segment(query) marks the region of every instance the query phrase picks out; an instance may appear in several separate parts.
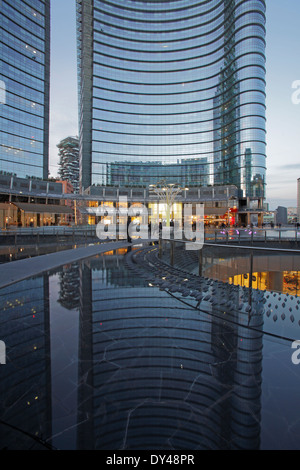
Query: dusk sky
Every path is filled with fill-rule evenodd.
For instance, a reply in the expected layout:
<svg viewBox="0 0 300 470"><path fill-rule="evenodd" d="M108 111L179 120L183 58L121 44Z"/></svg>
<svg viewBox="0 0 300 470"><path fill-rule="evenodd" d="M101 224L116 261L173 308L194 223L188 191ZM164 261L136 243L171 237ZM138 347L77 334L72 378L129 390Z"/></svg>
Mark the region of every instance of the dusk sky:
<svg viewBox="0 0 300 470"><path fill-rule="evenodd" d="M291 86L296 80L300 81L300 65L298 47L300 36L299 30L300 0L267 0L267 104L267 200L271 209L275 209L279 205L288 206L296 206L297 180L300 176L300 104L293 103L292 96L295 91ZM51 57L51 89L50 134L50 176L57 176L58 160L58 150L56 146L59 141L69 135L78 135L77 63L76 52L76 19L75 0L51 0L51 26L52 30Z"/></svg>

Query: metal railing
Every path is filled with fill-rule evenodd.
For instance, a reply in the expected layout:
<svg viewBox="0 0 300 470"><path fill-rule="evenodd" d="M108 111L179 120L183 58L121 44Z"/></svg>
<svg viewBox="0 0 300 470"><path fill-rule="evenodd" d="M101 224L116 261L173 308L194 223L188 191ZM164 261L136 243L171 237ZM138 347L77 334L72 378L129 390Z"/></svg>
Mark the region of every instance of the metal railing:
<svg viewBox="0 0 300 470"><path fill-rule="evenodd" d="M256 242L276 242L291 241L296 242L300 241L300 229L292 228L270 229L252 228L227 228L225 229L205 229L204 240L205 243L250 243L251 245ZM0 244L1 238L11 235L19 237L26 236L45 236L49 235L68 236L97 236L96 231L96 225L76 225L71 226L54 226L32 227L17 227L0 230ZM172 228L171 230L171 238L173 238Z"/></svg>
<svg viewBox="0 0 300 470"><path fill-rule="evenodd" d="M252 244L256 242L263 242L267 243L270 242L293 241L300 241L300 229L294 228L269 229L253 228L229 228L231 229L211 230L205 230L205 242L213 242L230 243L234 242L241 243L247 242Z"/></svg>
<svg viewBox="0 0 300 470"><path fill-rule="evenodd" d="M275 247L244 245L213 243L205 243L201 249L188 251L186 248L187 241L183 240L165 239L160 239L158 255L161 260L171 266L190 273L226 282L231 278L238 275L247 275L248 283L248 287L252 288L252 277L254 272L284 272L282 271L300 272L300 249L283 248L278 245ZM300 282L298 288L299 295L300 293Z"/></svg>
<svg viewBox="0 0 300 470"><path fill-rule="evenodd" d="M54 226L32 227L17 227L0 230L0 236L10 235L14 235L16 234L21 236L24 235L28 236L40 234L41 235L57 235L55 234L64 235L71 235L74 233L78 234L87 232L96 234L96 226L90 225L81 225L75 226Z"/></svg>

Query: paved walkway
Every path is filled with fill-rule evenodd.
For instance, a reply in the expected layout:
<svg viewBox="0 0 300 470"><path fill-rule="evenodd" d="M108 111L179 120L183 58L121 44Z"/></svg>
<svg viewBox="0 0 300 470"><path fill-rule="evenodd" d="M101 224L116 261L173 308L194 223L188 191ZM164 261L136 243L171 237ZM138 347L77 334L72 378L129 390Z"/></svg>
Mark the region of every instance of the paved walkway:
<svg viewBox="0 0 300 470"><path fill-rule="evenodd" d="M125 248L131 245L126 241L113 241L72 249L57 252L26 259L18 260L2 264L0 267L0 288L1 288L47 271L60 267L60 266L81 260L85 258L92 257L105 252L122 248ZM137 241L132 244L141 244L141 241Z"/></svg>

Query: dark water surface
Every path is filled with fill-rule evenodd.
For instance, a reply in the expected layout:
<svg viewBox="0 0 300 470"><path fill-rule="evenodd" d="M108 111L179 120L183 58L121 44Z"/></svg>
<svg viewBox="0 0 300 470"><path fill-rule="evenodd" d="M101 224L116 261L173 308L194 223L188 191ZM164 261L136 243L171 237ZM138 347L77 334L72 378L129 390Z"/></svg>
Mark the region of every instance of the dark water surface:
<svg viewBox="0 0 300 470"><path fill-rule="evenodd" d="M221 289L213 291L215 303L203 300L197 308L194 299L169 293L127 268L123 252L119 251L80 262L0 290L0 339L6 343L6 364L0 366L0 449L73 449L132 450L270 449L300 449L300 367L297 363L297 350L292 348L292 342L300 338L298 297L281 298L275 293L254 291L251 315L246 318L239 307L243 290L230 291L232 306L229 312L222 305Z"/></svg>

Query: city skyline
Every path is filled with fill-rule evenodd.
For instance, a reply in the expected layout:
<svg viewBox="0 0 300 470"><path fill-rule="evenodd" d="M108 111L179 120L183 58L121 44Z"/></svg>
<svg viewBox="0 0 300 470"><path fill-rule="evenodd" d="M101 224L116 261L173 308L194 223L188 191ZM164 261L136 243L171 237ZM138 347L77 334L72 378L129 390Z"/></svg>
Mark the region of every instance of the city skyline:
<svg viewBox="0 0 300 470"><path fill-rule="evenodd" d="M295 206L298 172L297 155L299 155L299 142L297 138L297 119L300 111L300 107L292 102L292 83L300 78L297 65L293 60L296 50L296 40L298 32L296 21L297 16L296 12L300 11L300 7L295 0L289 0L290 9L283 7L278 0L267 2L267 132L267 186L266 201L270 203L270 208L275 209L278 205ZM68 135L78 135L78 129L76 39L76 29L75 0L64 0L63 4L55 0L51 1L52 10L51 87L50 152L50 175L55 176L58 167L57 142ZM282 60L278 61L278 53ZM282 142L282 136L286 142Z"/></svg>

